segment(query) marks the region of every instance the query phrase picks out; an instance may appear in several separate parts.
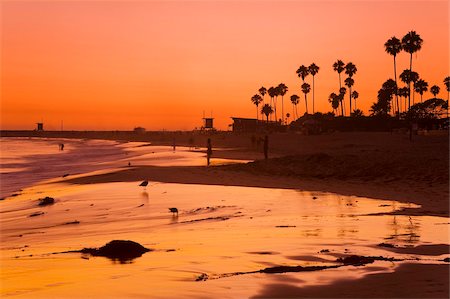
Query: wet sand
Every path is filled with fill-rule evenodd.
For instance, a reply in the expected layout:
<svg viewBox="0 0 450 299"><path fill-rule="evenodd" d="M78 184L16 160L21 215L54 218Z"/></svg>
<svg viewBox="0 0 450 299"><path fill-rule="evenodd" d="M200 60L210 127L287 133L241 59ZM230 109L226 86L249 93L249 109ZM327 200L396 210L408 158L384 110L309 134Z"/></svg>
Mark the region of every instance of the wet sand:
<svg viewBox="0 0 450 299"><path fill-rule="evenodd" d="M102 279L100 285L110 287L112 280L119 279L121 284L130 283L138 277L150 277L139 272L147 267L166 267L174 253L176 263L169 262L171 270L158 278L153 277L154 297L169 297L171 293L156 286L166 280L167 287L181 287L173 280L193 280L201 274L224 274L236 271L254 271L270 265L318 265L332 262L335 257L347 254L363 254L420 258L421 262L380 262L351 270L351 266L311 273L291 274L253 274L220 278L198 283L203 285L189 285L181 295L198 298L216 296L219 289L226 290L226 297L290 298L305 297L415 297L448 298L448 263L438 261L448 256L448 183L441 181L448 173L448 156L441 155L445 145L441 138L417 141L413 150L396 136L391 137L402 144L386 145L374 135L371 140L364 139L349 147L347 139L335 141L335 149L324 149L319 141L314 147L335 157L341 154L359 155L367 158L376 157L379 162L390 165L400 158L401 152L407 163L388 172L387 176L397 176L393 181L381 175L371 180L352 176L318 177L313 168L307 173L295 173L288 175L279 166L284 161L270 160L268 166L255 164L224 165L219 158L250 159L260 157L261 153L251 147L233 148L221 151L214 150L213 167L203 167L203 153L199 152L192 160L181 157L174 159L167 166L163 161L169 156L149 154L144 159L137 157L130 167L123 166L130 157L111 163L107 167L117 167L114 171L84 174L51 180L49 185L27 189L17 198L7 200L8 205L18 199L26 209L14 212L13 218L23 218L23 225L8 232L9 244L23 244L17 249L42 254L87 246L101 246L116 236L140 241L144 246L158 249L157 254L162 263L156 263L149 253L136 261L133 272L113 274L118 278ZM341 233L330 238L328 244L307 241L317 237L317 231L303 227L305 223L299 215L290 215L288 211L297 212L297 205L293 202L274 214L277 218L270 218L271 212L259 213L268 207L264 202L246 207L250 195L242 193L215 205L225 207L210 211L211 202L190 201L192 206L180 208L181 213L175 224L157 224L163 235L153 230L147 221L159 221L167 218L162 211L170 204L182 207L183 191L170 202L162 198L165 184L170 190L208 185L212 188L227 188L219 186L268 187L267 192L293 192L290 190L309 190L307 197L311 200L314 194L326 197L322 192L332 192L343 195L354 195L390 201L359 212L357 219L390 219L389 230L407 230L402 233L391 232L383 239L372 239L362 233L357 233L363 226L357 224L356 229L345 225ZM65 213L55 211L56 205L42 215L26 219L26 215L37 211L29 206L29 198L53 191L60 202L87 205L82 213L75 205ZM203 267L185 267L188 276L182 275L177 264L187 257L201 265L203 245L187 242L194 231L199 231L194 239L203 238L211 246L207 253L233 249L216 260L209 257ZM70 286L74 281L52 282L47 278L48 288L32 286L22 294L38 297L66 294L79 294ZM287 238L284 242L272 237L262 242L246 236L258 232L263 226L257 225L249 231L245 228L253 221L270 224L270 234ZM121 191L141 189L136 185L144 179L159 183L150 192L160 191L137 200ZM35 249L24 248L27 239L10 239L14 230L44 232L47 238L26 234ZM82 267L78 255L51 261L65 267ZM134 292L119 289L119 297L147 297L146 287L137 286ZM314 154L309 144L294 154L302 157L287 162L302 163ZM117 272L96 258L95 263L103 269L96 272L110 275ZM356 197L350 197L344 207L353 216ZM81 285L93 287L95 295L106 297L105 293L83 279ZM375 153L388 150L394 159L383 160ZM157 214L140 214L149 203L152 210L157 206ZM398 248L378 247L381 242L393 242ZM215 230L227 245L217 247ZM196 227L181 235L180 225ZM359 151L369 144L377 143L375 150ZM277 143L274 139L274 156L283 156L283 150L276 151ZM281 242L275 246L260 246L274 240ZM316 254L320 249L332 249L329 254ZM413 173L403 179L398 176L401 172ZM406 166L415 164L417 168L410 172ZM170 232L176 231L176 247ZM423 206L419 208L408 206L410 202ZM244 249L253 258L243 258ZM41 222L47 225L36 229L35 224ZM118 191L105 196L110 188ZM52 219L56 228L48 224L48 219ZM320 170L325 164L316 160ZM115 188L113 184L130 184ZM76 225L59 225L79 221ZM417 229L422 230L417 241ZM95 201L104 197L105 203ZM183 184L170 188L172 183ZM271 204L283 201L280 197ZM82 232L83 238L73 235ZM110 207L110 200L118 201ZM96 208L88 208L92 201ZM393 204L393 199L404 204ZM233 246L234 241L240 243L238 247ZM422 154L414 154L419 148ZM6 241L3 228L2 239ZM176 251L163 253L167 249ZM223 264L224 259L231 261Z"/></svg>

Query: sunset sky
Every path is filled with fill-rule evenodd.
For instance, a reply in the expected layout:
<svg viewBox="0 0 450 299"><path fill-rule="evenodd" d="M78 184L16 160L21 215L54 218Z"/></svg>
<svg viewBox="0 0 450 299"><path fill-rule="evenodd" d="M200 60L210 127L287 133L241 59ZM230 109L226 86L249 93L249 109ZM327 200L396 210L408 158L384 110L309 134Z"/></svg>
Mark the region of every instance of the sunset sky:
<svg viewBox="0 0 450 299"><path fill-rule="evenodd" d="M256 111L250 99L262 85L268 88L283 82L290 88L285 98L285 112L293 112L289 99L293 93L301 95L300 114L305 112L301 83L295 72L300 65L315 63L321 68L316 77L316 110L323 112L331 111L328 95L339 90L338 75L332 69L332 63L338 59L356 64L358 68L354 89L359 92L358 106L367 114L370 106L376 99L377 91L385 80L393 76L393 58L384 51L384 42L394 35L401 39L409 30L415 30L424 40L423 49L414 56L413 69L432 86L437 83L441 88L440 97L447 98L443 80L449 73L449 1L251 1L1 1L1 129L33 129L37 121L44 121L46 130L59 130L62 119L66 130L130 130L137 125L152 130L188 130L201 126L203 111L209 116L212 112L218 129L227 129L231 116L255 117ZM398 73L409 67L409 56L402 52L398 58Z"/></svg>

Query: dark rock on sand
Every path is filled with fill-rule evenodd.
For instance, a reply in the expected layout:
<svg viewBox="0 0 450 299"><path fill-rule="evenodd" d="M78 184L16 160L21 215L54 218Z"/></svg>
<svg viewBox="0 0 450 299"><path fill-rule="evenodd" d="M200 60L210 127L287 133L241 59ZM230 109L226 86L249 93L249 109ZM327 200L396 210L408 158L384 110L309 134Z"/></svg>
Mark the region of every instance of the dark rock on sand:
<svg viewBox="0 0 450 299"><path fill-rule="evenodd" d="M441 261L448 262L450 263L450 258L446 258Z"/></svg>
<svg viewBox="0 0 450 299"><path fill-rule="evenodd" d="M381 243L377 245L380 247L393 248L397 247L395 245L388 243Z"/></svg>
<svg viewBox="0 0 450 299"><path fill-rule="evenodd" d="M109 258L113 260L117 260L123 263L129 262L136 258L141 257L145 253L151 251L150 249L146 248L138 243L128 240L114 240L99 248L84 248L79 252L90 254L93 256L101 256Z"/></svg>
<svg viewBox="0 0 450 299"><path fill-rule="evenodd" d="M48 197L49 196L45 197L37 200L39 200L39 201L38 205L41 206L45 206L54 204L55 201L54 198Z"/></svg>
<svg viewBox="0 0 450 299"><path fill-rule="evenodd" d="M372 263L377 260L382 261L392 261L390 262L397 261L402 261L401 259L389 258L384 257L380 256L366 256L350 255L352 256L341 257L343 258L338 258L336 261L345 265L361 266Z"/></svg>
<svg viewBox="0 0 450 299"><path fill-rule="evenodd" d="M39 211L34 213L33 213L28 216L29 217L35 217L41 215L45 214L44 213L44 212Z"/></svg>

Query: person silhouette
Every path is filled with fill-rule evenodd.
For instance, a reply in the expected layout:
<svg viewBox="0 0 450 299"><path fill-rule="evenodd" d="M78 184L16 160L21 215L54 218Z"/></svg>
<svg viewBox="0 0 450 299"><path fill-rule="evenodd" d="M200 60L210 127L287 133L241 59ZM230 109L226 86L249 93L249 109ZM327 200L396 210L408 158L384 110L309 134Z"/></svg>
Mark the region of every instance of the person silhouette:
<svg viewBox="0 0 450 299"><path fill-rule="evenodd" d="M266 161L268 158L269 141L269 140L267 135L265 135L264 142L264 155Z"/></svg>
<svg viewBox="0 0 450 299"><path fill-rule="evenodd" d="M207 164L209 167L210 163L210 159L212 155L212 149L211 140L209 137L207 140Z"/></svg>

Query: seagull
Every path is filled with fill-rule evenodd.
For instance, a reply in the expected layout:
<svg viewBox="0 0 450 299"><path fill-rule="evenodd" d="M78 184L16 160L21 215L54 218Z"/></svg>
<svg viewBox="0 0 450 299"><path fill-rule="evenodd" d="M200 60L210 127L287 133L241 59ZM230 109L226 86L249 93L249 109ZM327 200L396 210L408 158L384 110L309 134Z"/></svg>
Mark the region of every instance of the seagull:
<svg viewBox="0 0 450 299"><path fill-rule="evenodd" d="M148 184L149 183L146 179L145 181L141 182L139 186L143 186L145 188Z"/></svg>
<svg viewBox="0 0 450 299"><path fill-rule="evenodd" d="M169 211L173 213L174 215L176 212L177 217L178 215L178 209L176 208L169 208Z"/></svg>

